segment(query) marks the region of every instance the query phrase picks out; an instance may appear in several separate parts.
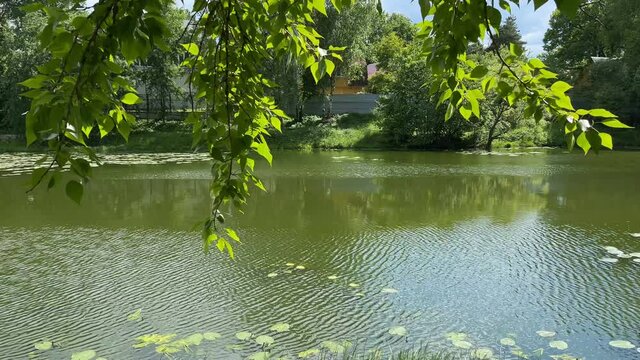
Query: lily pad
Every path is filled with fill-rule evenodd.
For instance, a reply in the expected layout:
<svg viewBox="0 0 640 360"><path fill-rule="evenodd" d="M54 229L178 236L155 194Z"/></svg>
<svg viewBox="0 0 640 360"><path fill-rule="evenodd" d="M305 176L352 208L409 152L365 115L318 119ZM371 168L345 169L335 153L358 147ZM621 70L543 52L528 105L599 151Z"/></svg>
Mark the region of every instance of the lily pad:
<svg viewBox="0 0 640 360"><path fill-rule="evenodd" d="M284 270L283 273L290 274L294 273L293 272L292 270Z"/></svg>
<svg viewBox="0 0 640 360"><path fill-rule="evenodd" d="M253 334L249 332L239 332L235 334L235 337L240 340L243 341L247 340L251 338Z"/></svg>
<svg viewBox="0 0 640 360"><path fill-rule="evenodd" d="M628 341L624 340L616 340L609 342L609 345L613 347L625 349L631 349L635 348L635 345Z"/></svg>
<svg viewBox="0 0 640 360"><path fill-rule="evenodd" d="M461 340L453 340L452 342L453 346L464 349L469 349L473 347L473 345L469 342Z"/></svg>
<svg viewBox="0 0 640 360"><path fill-rule="evenodd" d="M623 259L629 259L633 257L629 254L627 254L621 253L623 254L618 254L617 257Z"/></svg>
<svg viewBox="0 0 640 360"><path fill-rule="evenodd" d="M341 344L337 342L333 341L325 341L321 343L321 346L325 348L332 353L337 354L344 353L345 349L345 347Z"/></svg>
<svg viewBox="0 0 640 360"><path fill-rule="evenodd" d="M503 338L499 341L501 345L508 346L515 346L516 344L515 340L511 338Z"/></svg>
<svg viewBox="0 0 640 360"><path fill-rule="evenodd" d="M568 344L565 342L563 341L557 340L555 341L551 341L549 344L550 347L553 348L560 350L565 350L568 348Z"/></svg>
<svg viewBox="0 0 640 360"><path fill-rule="evenodd" d="M405 327L401 326L393 326L395 327L391 327L388 331L389 334L397 336L405 336L407 335L407 331Z"/></svg>
<svg viewBox="0 0 640 360"><path fill-rule="evenodd" d="M398 293L398 290L397 290L393 288L383 288L382 291L382 293L391 294Z"/></svg>
<svg viewBox="0 0 640 360"><path fill-rule="evenodd" d="M511 353L516 356L520 358L526 359L530 358L529 357L523 350L519 348L514 348L516 349L512 349Z"/></svg>
<svg viewBox="0 0 640 360"><path fill-rule="evenodd" d="M635 252L633 253L628 254L633 257L640 258L640 252Z"/></svg>
<svg viewBox="0 0 640 360"><path fill-rule="evenodd" d="M552 331L550 331L540 330L535 333L542 337L552 337L556 335L556 333Z"/></svg>
<svg viewBox="0 0 640 360"><path fill-rule="evenodd" d="M618 259L614 258L601 258L600 261L608 263L617 263L618 261Z"/></svg>
<svg viewBox="0 0 640 360"><path fill-rule="evenodd" d="M191 335L184 339L183 338L183 342L186 346L195 345L200 345L202 341L204 338L203 334L197 333Z"/></svg>
<svg viewBox="0 0 640 360"><path fill-rule="evenodd" d="M274 339L270 336L266 335L262 335L257 337L256 336L255 342L256 340L256 343L262 346L269 346L274 343Z"/></svg>
<svg viewBox="0 0 640 360"><path fill-rule="evenodd" d="M357 292L353 295L360 297L364 297L366 295L362 292Z"/></svg>
<svg viewBox="0 0 640 360"><path fill-rule="evenodd" d="M306 269L305 266L301 265L299 265L295 267L295 269L300 270L304 270Z"/></svg>
<svg viewBox="0 0 640 360"><path fill-rule="evenodd" d="M320 352L320 350L316 348L312 348L298 353L298 357L301 358L306 358L314 356L319 354Z"/></svg>
<svg viewBox="0 0 640 360"><path fill-rule="evenodd" d="M96 352L92 350L85 350L87 351L77 352L72 354L71 359L72 360L89 360L93 359L96 355Z"/></svg>
<svg viewBox="0 0 640 360"><path fill-rule="evenodd" d="M43 341L35 344L34 343L34 347L38 350L44 351L49 350L53 347L53 343L49 341Z"/></svg>
<svg viewBox="0 0 640 360"><path fill-rule="evenodd" d="M270 358L270 354L267 352L258 352L253 354L248 357L249 360L267 360Z"/></svg>
<svg viewBox="0 0 640 360"><path fill-rule="evenodd" d="M216 340L222 336L220 333L214 332L206 332L202 334L204 339L207 340L211 341Z"/></svg>
<svg viewBox="0 0 640 360"><path fill-rule="evenodd" d="M326 277L330 280L334 280L338 279L338 276L334 275L333 275Z"/></svg>
<svg viewBox="0 0 640 360"><path fill-rule="evenodd" d="M142 317L141 309L137 309L136 311L128 315L127 318L130 321L139 321Z"/></svg>
<svg viewBox="0 0 640 360"><path fill-rule="evenodd" d="M446 334L445 333L445 337L450 340L453 341L458 340L460 341L466 339L467 335L467 334L459 332L450 332Z"/></svg>
<svg viewBox="0 0 640 360"><path fill-rule="evenodd" d="M485 360L493 359L494 354L492 350L488 348L479 348L472 351L472 357L476 359Z"/></svg>
<svg viewBox="0 0 640 360"><path fill-rule="evenodd" d="M604 246L603 248L608 252L612 251L616 252L614 251L618 251L620 250L616 247L612 246Z"/></svg>
<svg viewBox="0 0 640 360"><path fill-rule="evenodd" d="M616 255L624 254L624 252L616 248L609 248L611 249L607 249L607 251L609 254Z"/></svg>
<svg viewBox="0 0 640 360"><path fill-rule="evenodd" d="M635 258L637 259L633 259L633 262L640 263L640 258Z"/></svg>
<svg viewBox="0 0 640 360"><path fill-rule="evenodd" d="M285 264L287 267L291 267L295 266L295 264L290 262Z"/></svg>
<svg viewBox="0 0 640 360"><path fill-rule="evenodd" d="M635 238L640 238L640 233L631 233L628 235L630 235Z"/></svg>
<svg viewBox="0 0 640 360"><path fill-rule="evenodd" d="M270 330L275 331L279 333L284 332L286 332L290 330L290 325L286 323L277 323L270 327Z"/></svg>
<svg viewBox="0 0 640 360"><path fill-rule="evenodd" d="M360 285L357 283L350 283L347 285L353 288L358 288Z"/></svg>
<svg viewBox="0 0 640 360"><path fill-rule="evenodd" d="M271 272L273 273L269 273L267 276L267 277L272 278L277 277L278 275L278 273L276 272Z"/></svg>

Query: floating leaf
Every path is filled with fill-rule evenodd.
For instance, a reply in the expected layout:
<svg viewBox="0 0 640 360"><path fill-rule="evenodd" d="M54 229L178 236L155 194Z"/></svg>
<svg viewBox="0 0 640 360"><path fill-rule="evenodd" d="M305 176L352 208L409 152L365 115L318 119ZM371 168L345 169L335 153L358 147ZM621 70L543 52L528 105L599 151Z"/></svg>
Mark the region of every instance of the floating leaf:
<svg viewBox="0 0 640 360"><path fill-rule="evenodd" d="M49 350L53 347L53 343L49 341L44 341L34 344L35 349L43 351Z"/></svg>
<svg viewBox="0 0 640 360"><path fill-rule="evenodd" d="M258 352L253 354L248 357L249 360L267 360L270 358L270 354L267 352Z"/></svg>
<svg viewBox="0 0 640 360"><path fill-rule="evenodd" d="M279 333L282 332L286 332L290 330L290 325L286 323L277 323L270 327L270 330L275 331Z"/></svg>
<svg viewBox="0 0 640 360"><path fill-rule="evenodd" d="M233 351L242 350L246 347L242 344L228 344L224 347L228 350Z"/></svg>
<svg viewBox="0 0 640 360"><path fill-rule="evenodd" d="M565 350L568 348L568 344L566 342L558 340L554 341L551 341L549 344L550 347L560 350Z"/></svg>
<svg viewBox="0 0 640 360"><path fill-rule="evenodd" d="M127 318L130 321L138 321L142 318L141 309L137 309L136 311L128 315Z"/></svg>
<svg viewBox="0 0 640 360"><path fill-rule="evenodd" d="M315 348L312 348L298 353L298 357L301 358L306 358L314 356L319 354L320 352L320 350Z"/></svg>
<svg viewBox="0 0 640 360"><path fill-rule="evenodd" d="M511 353L514 355L524 359L528 359L529 358L527 354L521 349L520 348L516 348L511 351Z"/></svg>
<svg viewBox="0 0 640 360"><path fill-rule="evenodd" d="M516 344L515 340L511 338L502 338L499 343L505 346L515 346Z"/></svg>
<svg viewBox="0 0 640 360"><path fill-rule="evenodd" d="M277 272L273 272L271 274L270 272L267 276L267 277L271 278L279 276L278 275L278 273Z"/></svg>
<svg viewBox="0 0 640 360"><path fill-rule="evenodd" d="M295 267L295 269L300 270L304 270L306 269L305 266L301 265L299 265Z"/></svg>
<svg viewBox="0 0 640 360"><path fill-rule="evenodd" d="M333 353L336 354L344 353L345 349L345 346L337 342L333 341L325 341L321 343L321 346Z"/></svg>
<svg viewBox="0 0 640 360"><path fill-rule="evenodd" d="M618 259L612 258L604 258L600 259L600 261L610 263L617 263L618 261Z"/></svg>
<svg viewBox="0 0 640 360"><path fill-rule="evenodd" d="M293 272L292 270L284 270L283 273L290 274L294 273Z"/></svg>
<svg viewBox="0 0 640 360"><path fill-rule="evenodd" d="M603 248L608 252L614 251L613 252L619 251L619 249L615 247L611 246L604 246Z"/></svg>
<svg viewBox="0 0 640 360"><path fill-rule="evenodd" d="M358 292L353 295L360 297L364 297L366 295L362 292Z"/></svg>
<svg viewBox="0 0 640 360"><path fill-rule="evenodd" d="M459 341L466 339L467 335L465 333L457 332L450 332L445 334L446 338L452 341L458 340Z"/></svg>
<svg viewBox="0 0 640 360"><path fill-rule="evenodd" d="M274 343L274 339L270 336L266 335L263 335L256 337L255 342L260 345L263 346L269 346Z"/></svg>
<svg viewBox="0 0 640 360"><path fill-rule="evenodd" d="M640 252L635 252L633 253L628 254L631 255L629 256L640 258Z"/></svg>
<svg viewBox="0 0 640 360"><path fill-rule="evenodd" d="M615 249L608 249L607 252L612 255L617 255L624 254L624 252L618 249L614 248Z"/></svg>
<svg viewBox="0 0 640 360"><path fill-rule="evenodd" d="M613 347L625 349L631 349L635 348L635 345L628 341L624 340L616 340L609 342L609 345Z"/></svg>
<svg viewBox="0 0 640 360"><path fill-rule="evenodd" d="M202 334L204 339L207 340L211 341L216 340L222 336L220 333L214 332L206 332Z"/></svg>
<svg viewBox="0 0 640 360"><path fill-rule="evenodd" d="M633 259L633 262L640 263L640 258L635 258L637 259Z"/></svg>
<svg viewBox="0 0 640 360"><path fill-rule="evenodd" d="M296 265L293 263L289 263L291 262L284 264L288 267L292 267Z"/></svg>
<svg viewBox="0 0 640 360"><path fill-rule="evenodd" d="M486 360L493 359L494 354L492 350L488 348L479 348L472 351L472 357L476 358L477 359Z"/></svg>
<svg viewBox="0 0 640 360"><path fill-rule="evenodd" d="M405 336L407 335L407 331L405 327L401 326L393 326L395 327L391 327L388 331L389 334L397 336Z"/></svg>
<svg viewBox="0 0 640 360"><path fill-rule="evenodd" d="M242 341L250 339L252 337L252 333L248 332L239 332L235 334L235 336L236 338Z"/></svg>
<svg viewBox="0 0 640 360"><path fill-rule="evenodd" d="M332 276L328 276L329 281L330 280L334 280L338 279L338 276L334 275L330 275Z"/></svg>
<svg viewBox="0 0 640 360"><path fill-rule="evenodd" d="M640 233L631 233L628 235L630 235L635 238L640 238Z"/></svg>
<svg viewBox="0 0 640 360"><path fill-rule="evenodd" d="M358 288L360 285L357 283L350 283L347 285L353 288Z"/></svg>
<svg viewBox="0 0 640 360"><path fill-rule="evenodd" d="M202 341L204 338L203 334L197 333L195 333L182 340L181 345L189 346L192 345L200 345Z"/></svg>
<svg viewBox="0 0 640 360"><path fill-rule="evenodd" d="M139 343L133 345L134 348L142 348L152 344L157 345L165 344L170 342L177 334L150 334L146 335L140 336L135 339L139 341Z"/></svg>
<svg viewBox="0 0 640 360"><path fill-rule="evenodd" d="M535 333L542 337L552 337L556 335L556 333L552 331L550 331L540 330Z"/></svg>
<svg viewBox="0 0 640 360"><path fill-rule="evenodd" d="M93 359L96 355L96 352L92 350L85 350L87 351L77 352L72 354L71 359L72 360L89 360Z"/></svg>
<svg viewBox="0 0 640 360"><path fill-rule="evenodd" d="M382 293L392 294L394 293L398 293L398 290L397 290L393 288L383 288L382 291Z"/></svg>
<svg viewBox="0 0 640 360"><path fill-rule="evenodd" d="M537 357L542 357L544 353L544 348L539 348L535 350L532 352L532 356L533 355Z"/></svg>
<svg viewBox="0 0 640 360"><path fill-rule="evenodd" d="M469 342L461 340L453 340L452 342L453 346L464 349L469 349L473 347L473 345Z"/></svg>
<svg viewBox="0 0 640 360"><path fill-rule="evenodd" d="M623 254L618 254L617 257L621 259L629 259L633 257L633 256L629 255L631 254L627 254L621 253Z"/></svg>

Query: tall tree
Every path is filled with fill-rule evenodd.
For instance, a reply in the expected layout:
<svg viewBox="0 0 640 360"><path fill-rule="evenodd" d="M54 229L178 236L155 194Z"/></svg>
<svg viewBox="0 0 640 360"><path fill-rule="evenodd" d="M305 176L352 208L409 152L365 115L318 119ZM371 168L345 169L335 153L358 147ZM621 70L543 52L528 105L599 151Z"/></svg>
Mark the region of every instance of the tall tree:
<svg viewBox="0 0 640 360"><path fill-rule="evenodd" d="M520 31L517 26L516 16L510 15L500 27L498 32L492 40L492 42L489 46L489 50L501 49L506 47L508 48L510 44L514 44L521 47L525 46L526 42L522 40L522 37Z"/></svg>

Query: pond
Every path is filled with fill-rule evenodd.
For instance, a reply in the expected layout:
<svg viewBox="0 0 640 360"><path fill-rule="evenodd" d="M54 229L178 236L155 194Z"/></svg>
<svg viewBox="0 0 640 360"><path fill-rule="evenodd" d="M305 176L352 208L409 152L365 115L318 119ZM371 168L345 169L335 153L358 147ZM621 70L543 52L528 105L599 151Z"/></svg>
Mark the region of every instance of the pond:
<svg viewBox="0 0 640 360"><path fill-rule="evenodd" d="M515 358L512 346L499 344L501 339L510 338L528 355L541 347L547 360L550 355L569 354L590 359L638 359L638 350L611 347L608 342L621 339L640 346L640 263L638 257L618 258L613 248L627 254L640 252L640 239L630 234L640 233L640 153L619 152L590 156L543 151L489 155L478 153L362 152L275 153L274 167L259 169L269 193L255 190L243 214L226 213L227 222L236 228L244 243L235 246L236 261L216 252L205 256L195 224L208 214L210 201L208 194L209 163L200 156L170 154L111 156L86 187L82 206L66 199L60 186L26 195L24 167L32 163L33 154L0 155L0 358L17 359L33 352L41 358L68 359L73 352L91 349L109 359L160 359L153 346L134 348L137 335L175 333L179 338L199 332L218 332L222 336L176 358L240 359L261 350L255 342L239 340L233 335L241 331L273 337L275 351L295 357L298 352L320 346L321 342L349 340L363 348L404 349L420 344L455 349L454 342L489 348L501 359ZM58 347L46 352L34 351L34 343L46 339ZM279 333L268 328L277 323L288 323L290 331ZM141 308L141 319L133 322L126 317ZM392 336L388 329L406 329L406 336ZM563 350L548 346L554 340L569 346ZM601 259L616 258L615 264Z"/></svg>

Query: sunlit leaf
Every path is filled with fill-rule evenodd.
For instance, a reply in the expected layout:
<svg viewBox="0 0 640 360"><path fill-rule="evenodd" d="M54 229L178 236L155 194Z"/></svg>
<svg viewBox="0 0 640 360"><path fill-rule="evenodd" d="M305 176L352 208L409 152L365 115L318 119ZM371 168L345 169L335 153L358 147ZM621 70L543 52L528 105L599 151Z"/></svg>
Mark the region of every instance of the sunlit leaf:
<svg viewBox="0 0 640 360"><path fill-rule="evenodd" d="M494 354L492 350L488 348L479 348L472 351L472 357L476 359L484 360L488 360L493 359Z"/></svg>
<svg viewBox="0 0 640 360"><path fill-rule="evenodd" d="M38 350L44 351L49 350L53 347L53 343L50 341L44 341L33 344L35 345L33 346Z"/></svg>
<svg viewBox="0 0 640 360"><path fill-rule="evenodd" d="M511 338L502 338L499 343L505 346L515 346L516 344L515 340Z"/></svg>
<svg viewBox="0 0 640 360"><path fill-rule="evenodd" d="M239 332L235 334L235 336L236 338L243 341L246 340L250 339L252 337L252 333L248 332Z"/></svg>
<svg viewBox="0 0 640 360"><path fill-rule="evenodd" d="M537 334L542 337L552 337L556 335L556 333L552 331L551 331L539 330L541 331L536 331L536 335Z"/></svg>
<svg viewBox="0 0 640 360"><path fill-rule="evenodd" d="M301 358L308 358L320 354L320 350L315 348L312 348L298 353L298 357Z"/></svg>
<svg viewBox="0 0 640 360"><path fill-rule="evenodd" d="M84 351L78 352L72 354L71 359L72 360L89 360L93 359L96 355L96 352L92 350L88 350Z"/></svg>
<svg viewBox="0 0 640 360"><path fill-rule="evenodd" d="M218 339L222 336L220 333L214 332L206 332L202 334L204 339L206 340L213 341Z"/></svg>
<svg viewBox="0 0 640 360"><path fill-rule="evenodd" d="M565 342L563 341L557 340L555 341L551 341L549 344L550 347L553 348L560 350L565 350L568 348L568 344Z"/></svg>
<svg viewBox="0 0 640 360"><path fill-rule="evenodd" d="M286 323L277 323L270 327L270 330L275 331L279 333L282 332L286 332L290 330L290 325Z"/></svg>
<svg viewBox="0 0 640 360"><path fill-rule="evenodd" d="M635 348L635 345L632 343L628 341L624 340L614 340L609 342L609 345L613 347L625 349L631 349Z"/></svg>
<svg viewBox="0 0 640 360"><path fill-rule="evenodd" d="M453 340L452 342L453 346L464 349L469 349L473 347L473 345L469 342L461 340Z"/></svg>
<svg viewBox="0 0 640 360"><path fill-rule="evenodd" d="M391 327L388 331L389 334L397 336L405 336L407 335L407 331L405 327L401 326L393 326L395 327Z"/></svg>

